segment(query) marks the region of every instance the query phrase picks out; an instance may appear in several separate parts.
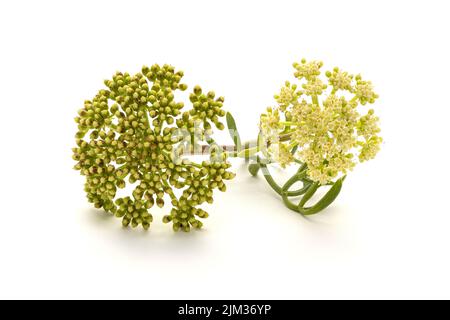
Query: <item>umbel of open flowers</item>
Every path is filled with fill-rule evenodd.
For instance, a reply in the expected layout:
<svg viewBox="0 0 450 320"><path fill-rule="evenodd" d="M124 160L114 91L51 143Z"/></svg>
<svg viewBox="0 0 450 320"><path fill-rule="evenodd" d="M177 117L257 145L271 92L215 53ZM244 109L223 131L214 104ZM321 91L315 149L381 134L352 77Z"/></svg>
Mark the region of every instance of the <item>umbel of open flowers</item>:
<svg viewBox="0 0 450 320"><path fill-rule="evenodd" d="M322 61L307 61L303 59L300 63L294 63L296 83L286 82L279 92L274 96L276 103L273 107L269 107L260 117L260 132L256 146L245 145L238 155L248 157L255 161L249 165L250 174L256 175L260 169L268 183L282 198L287 207L305 215L317 213L332 203L338 196L347 173L358 163L373 159L379 150L382 140L379 135L378 118L368 104L373 104L378 97L374 90L371 82L365 80L359 75L355 76L338 68L325 72L325 77L321 77ZM284 168L292 164L298 165L298 171L282 185L277 184L270 173L269 168L270 164L277 164ZM331 186L326 194L314 205L306 206L308 201L322 186ZM300 189L290 190L297 181L303 185ZM291 198L302 196L298 204L294 204Z"/></svg>
<svg viewBox="0 0 450 320"><path fill-rule="evenodd" d="M75 119L78 126L76 137L76 146L73 150L73 159L77 161L75 168L86 178L85 189L88 201L122 219L122 225L136 227L140 225L145 229L149 228L153 218L151 211L152 206L165 207L168 198L172 207L163 218L164 223L171 222L175 231L203 227L199 218L207 218L209 214L199 207L205 202L213 203L213 189L226 190L225 181L234 178L234 173L227 171L230 167L226 154L219 148L212 148L215 152L210 153L210 160L198 163L182 157L184 154L193 152L204 144L215 146L215 142L211 137L213 126L221 130L225 127L220 120L227 113L222 109L224 98L215 96L214 92L203 93L200 87L196 86L190 96L191 109L185 111L184 103L176 101L174 94L178 90L185 91L188 85L180 83L184 73L168 65L160 66L155 64L151 67L143 67L142 72L134 75L118 72L111 79L105 81L106 88L100 90L92 100L87 100ZM133 190L129 196L117 197L118 189L125 189L127 182Z"/></svg>

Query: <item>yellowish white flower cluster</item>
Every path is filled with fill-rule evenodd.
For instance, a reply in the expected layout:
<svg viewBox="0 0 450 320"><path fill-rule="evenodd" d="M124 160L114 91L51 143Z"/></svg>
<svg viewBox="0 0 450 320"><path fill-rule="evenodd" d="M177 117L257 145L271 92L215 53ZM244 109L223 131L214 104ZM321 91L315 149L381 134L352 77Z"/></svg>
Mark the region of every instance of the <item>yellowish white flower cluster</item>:
<svg viewBox="0 0 450 320"><path fill-rule="evenodd" d="M277 143L275 144L271 144L268 149L268 151L272 156L272 158L284 168L292 162L294 161L294 157L293 155L286 144L282 143Z"/></svg>
<svg viewBox="0 0 450 320"><path fill-rule="evenodd" d="M269 107L266 111L266 113L261 115L260 120L260 127L261 135L264 136L267 141L274 143L279 140L278 136L279 130L283 127L280 123L280 114L278 109L273 109Z"/></svg>
<svg viewBox="0 0 450 320"><path fill-rule="evenodd" d="M345 174L359 162L367 161L375 157L380 148L382 140L379 135L378 118L372 109L365 112L358 110L358 106L368 103L374 103L378 96L373 90L372 82L363 80L360 75L354 76L337 68L325 73L328 82L323 82L320 78L322 62L316 61L307 62L304 58L300 63L294 63L294 76L298 79L303 90L297 90L297 85L287 82L278 95L274 95L278 106L268 108L268 112L262 115L260 126L262 135L269 146L268 152L272 159L284 167L297 159L308 167L307 172L310 179L324 185Z"/></svg>
<svg viewBox="0 0 450 320"><path fill-rule="evenodd" d="M315 78L321 74L320 69L323 65L323 62L319 61L313 61L307 62L306 59L302 59L300 64L296 62L292 65L296 70L294 74L295 77L299 79L303 78L307 79L311 79Z"/></svg>
<svg viewBox="0 0 450 320"><path fill-rule="evenodd" d="M328 71L327 70L326 75L328 78L328 82L333 88L335 92L338 90L343 90L352 91L353 89L352 83L353 79L353 75L351 75L346 72L339 70L339 68L335 67L332 71Z"/></svg>
<svg viewBox="0 0 450 320"><path fill-rule="evenodd" d="M298 99L303 93L302 91L298 90L297 91L297 86L296 84L292 84L288 81L286 81L284 86L281 88L280 93L274 96L277 102L280 109L280 110L285 111L287 107L296 102Z"/></svg>

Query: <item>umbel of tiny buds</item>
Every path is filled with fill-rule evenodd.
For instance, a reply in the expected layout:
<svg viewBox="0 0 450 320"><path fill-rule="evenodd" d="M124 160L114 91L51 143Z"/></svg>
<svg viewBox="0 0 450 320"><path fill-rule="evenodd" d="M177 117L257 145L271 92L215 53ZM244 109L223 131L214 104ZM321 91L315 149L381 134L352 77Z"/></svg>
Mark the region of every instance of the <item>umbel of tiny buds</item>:
<svg viewBox="0 0 450 320"><path fill-rule="evenodd" d="M300 63L294 63L296 83L286 81L279 93L274 96L276 103L260 116L260 132L256 143L246 143L242 146L236 144L236 151L229 154L233 156L243 157L254 160L248 167L250 173L255 176L261 170L267 182L282 198L287 207L304 215L316 214L328 206L337 198L347 173L358 163L373 159L379 151L382 139L379 135L378 118L372 110L365 105L374 103L378 96L374 91L371 81L363 80L359 74L355 76L338 68L325 72L326 80L320 77L323 63L319 61L307 62L304 58ZM271 164L277 164L283 168L289 165L298 165L298 171L282 185L277 184L269 170ZM316 204L307 207L307 203L319 189L329 185L329 189ZM230 124L236 131L236 125L231 115L227 115ZM290 190L297 181L303 186L296 190ZM302 197L298 204L292 202L292 197Z"/></svg>
<svg viewBox="0 0 450 320"><path fill-rule="evenodd" d="M175 71L174 67L167 65L160 66L156 64L150 67L144 66L141 72L134 75L118 72L109 80L105 80L106 88L99 90L92 100L86 100L83 108L79 110L75 120L78 125L76 136L76 146L73 150L73 159L77 162L74 168L86 178L85 189L88 201L121 219L123 226L142 227L147 230L154 219L149 210L156 204L160 208L165 207L169 198L172 209L162 218L165 223L171 222L174 230L188 231L192 228L201 228L203 224L198 218L207 218L209 213L198 207L204 203L213 203L213 189L226 190L225 181L233 178L235 174L227 170L232 166L227 161L227 156L211 137L213 126L220 130L224 129L224 124L219 120L227 114L223 109L224 98L215 96L214 92L203 93L200 87L196 86L190 96L191 108L186 111L182 102L175 101L176 90L187 90L187 85L180 82L183 76L183 71ZM187 158L187 154L193 154L198 150L213 150L208 153L210 159L197 163ZM124 189L128 183L131 190L127 197L115 197L119 189Z"/></svg>

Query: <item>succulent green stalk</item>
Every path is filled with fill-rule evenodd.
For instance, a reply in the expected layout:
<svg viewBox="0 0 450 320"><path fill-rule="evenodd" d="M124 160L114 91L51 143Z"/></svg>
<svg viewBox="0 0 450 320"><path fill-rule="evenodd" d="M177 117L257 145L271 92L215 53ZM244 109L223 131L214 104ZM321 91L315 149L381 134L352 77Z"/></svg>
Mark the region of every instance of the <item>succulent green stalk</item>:
<svg viewBox="0 0 450 320"><path fill-rule="evenodd" d="M78 126L76 137L76 146L73 150L73 159L77 161L74 168L86 177L85 189L88 200L97 208L101 208L122 219L123 226L142 227L147 230L154 219L149 210L156 204L160 208L165 206L168 198L172 206L171 211L162 218L165 223L171 222L174 230L188 231L192 228L201 228L203 224L198 218L208 218L208 213L198 207L206 202L213 203L213 189L226 190L225 181L233 178L235 174L229 171L230 165L221 147L217 148L211 136L213 126L220 130L224 129L224 125L220 120L227 113L222 109L224 98L215 96L214 92L203 93L200 87L196 86L190 96L191 110L184 111L184 103L176 101L175 94L177 90L185 91L188 85L180 83L184 73L168 65L160 66L155 64L151 67L144 66L141 73L133 74L117 72L111 79L104 82L107 88L100 90L92 100L87 100L75 119ZM210 151L210 160L196 163L183 156L195 153L197 149ZM127 182L134 189L129 196L116 198L117 191L126 187ZM205 149L204 143L208 143L212 147Z"/></svg>

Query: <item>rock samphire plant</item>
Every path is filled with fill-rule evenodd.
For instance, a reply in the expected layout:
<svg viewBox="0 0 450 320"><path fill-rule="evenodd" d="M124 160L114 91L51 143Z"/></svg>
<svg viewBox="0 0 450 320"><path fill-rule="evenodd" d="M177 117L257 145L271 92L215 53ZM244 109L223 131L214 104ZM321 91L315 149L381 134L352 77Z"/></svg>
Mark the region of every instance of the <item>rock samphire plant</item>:
<svg viewBox="0 0 450 320"><path fill-rule="evenodd" d="M118 72L111 79L105 81L106 87L98 92L92 100L87 100L75 119L78 126L76 137L76 146L73 150L73 159L77 161L75 168L86 178L85 187L88 201L122 219L122 225L136 227L140 225L145 229L149 228L153 218L150 211L153 206L164 207L168 197L172 208L163 218L164 223L172 222L173 230L188 231L192 228L202 228L202 222L197 218L206 218L209 214L199 207L205 202L213 203L213 189L226 190L225 181L233 178L235 174L227 170L231 168L222 149L218 148L211 137L213 127L223 130L225 126L219 121L227 113L222 109L224 98L215 96L213 91L205 93L197 85L189 97L191 108L187 110L182 102L176 100L175 93L186 90L188 85L180 83L184 73L168 65L160 66L155 64L151 67L143 67L142 72L134 75ZM184 156L188 154L196 154L199 149L205 151L208 145L210 159L197 163ZM118 190L126 188L127 182L131 193L123 197L117 197Z"/></svg>
<svg viewBox="0 0 450 320"><path fill-rule="evenodd" d="M323 63L318 61L307 61L303 59L300 63L293 63L298 84L287 81L275 97L276 105L268 108L260 117L260 132L256 143L246 143L241 146L237 132L235 131L236 151L231 155L253 159L248 168L250 173L255 176L261 170L266 180L273 190L280 195L284 203L288 208L304 215L309 215L317 213L329 206L338 196L347 173L358 163L373 159L379 150L382 139L379 135L378 119L373 110L366 105L374 103L378 96L373 89L372 83L363 79L360 75L354 76L338 68L325 72L325 77L321 78L321 70ZM296 173L280 186L271 175L269 168L273 163L283 167L293 164L298 166ZM329 185L329 190L313 205L307 207L307 203L320 188ZM234 119L228 114L229 125L236 131ZM298 182L302 185L300 189L292 190L293 185ZM301 197L298 203L294 203L291 199Z"/></svg>
<svg viewBox="0 0 450 320"><path fill-rule="evenodd" d="M303 60L294 64L296 84L287 81L275 97L275 106L269 108L261 115L258 138L253 142L242 143L233 116L223 110L224 97L216 97L213 91L205 93L197 85L189 96L191 107L186 111L183 102L177 102L175 92L187 90L187 85L180 83L184 73L168 65L142 68L142 72L134 75L117 72L91 100L87 100L75 119L78 129L73 157L77 161L75 168L86 178L85 189L88 201L122 219L122 225L148 229L153 219L150 210L155 204L162 209L169 198L172 207L162 222L171 223L175 231L203 227L199 218L206 218L209 214L199 207L205 202L213 203L213 189L226 190L225 181L234 178L227 158L240 157L251 161L247 169L255 177L260 171L272 189L280 196L287 207L303 215L315 214L329 206L337 197L347 174L358 163L373 159L379 150L382 140L379 135L378 118L366 105L374 103L378 96L374 91L371 82L336 68L321 75L322 62ZM226 118L227 127L234 142L234 146L219 146L212 137L213 127L223 130L222 116ZM272 165L285 167L296 164L296 172L283 184L278 184L269 172ZM313 206L307 204L321 187L329 188ZM196 154L209 156L207 161L194 162ZM119 189L130 190L130 195L118 196ZM292 190L295 183L301 183L301 188Z"/></svg>

